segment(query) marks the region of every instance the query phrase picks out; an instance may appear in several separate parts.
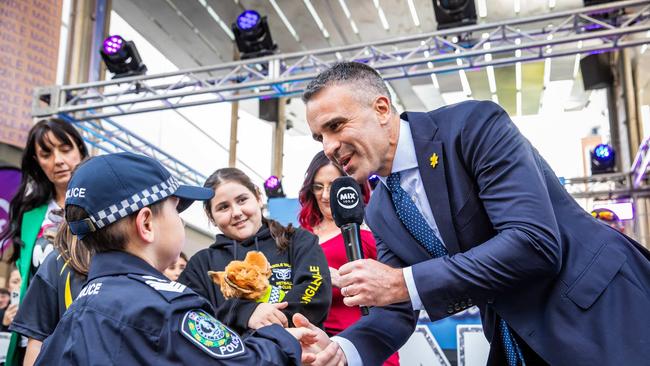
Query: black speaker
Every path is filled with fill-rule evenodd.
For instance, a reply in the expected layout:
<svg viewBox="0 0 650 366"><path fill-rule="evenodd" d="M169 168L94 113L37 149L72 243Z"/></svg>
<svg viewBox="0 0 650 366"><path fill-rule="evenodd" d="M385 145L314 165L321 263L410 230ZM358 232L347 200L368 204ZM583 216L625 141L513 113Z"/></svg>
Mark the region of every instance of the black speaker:
<svg viewBox="0 0 650 366"><path fill-rule="evenodd" d="M615 0L583 0L584 5L587 6L595 5L611 2L617 1Z"/></svg>
<svg viewBox="0 0 650 366"><path fill-rule="evenodd" d="M609 24L616 27L620 25L622 20L622 16L625 12L625 8L618 8L620 9L608 10L600 10L596 12L591 12L589 16L600 21L601 22ZM583 0L585 7L600 5L608 3L614 3L622 0ZM602 25L600 26L593 25L589 27L586 27L585 32L593 31L603 29Z"/></svg>
<svg viewBox="0 0 650 366"><path fill-rule="evenodd" d="M606 88L612 85L613 81L613 76L610 65L610 53L599 53L595 54L589 55L581 59L580 64L584 88L585 90L589 90Z"/></svg>
<svg viewBox="0 0 650 366"><path fill-rule="evenodd" d="M477 17L474 0L433 0L434 13L438 24L437 29L439 30L476 24L477 20Z"/></svg>
<svg viewBox="0 0 650 366"><path fill-rule="evenodd" d="M267 99L259 99L259 118L271 122L278 122L279 118L279 98L269 98Z"/></svg>

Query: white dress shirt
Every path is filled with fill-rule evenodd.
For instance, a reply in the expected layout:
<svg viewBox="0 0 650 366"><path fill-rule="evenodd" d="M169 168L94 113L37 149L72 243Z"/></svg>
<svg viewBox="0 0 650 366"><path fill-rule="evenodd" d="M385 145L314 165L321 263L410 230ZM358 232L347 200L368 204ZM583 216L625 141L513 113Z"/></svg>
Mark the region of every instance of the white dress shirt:
<svg viewBox="0 0 650 366"><path fill-rule="evenodd" d="M401 120L400 124L399 137L395 155L393 161L391 173L400 172L400 185L413 200L418 210L422 215L427 223L444 246L444 241L443 241L431 210L418 167L416 152L408 122ZM414 311L424 309L413 278L412 269L410 266L403 269L404 277ZM378 177L388 190L386 183L387 177Z"/></svg>

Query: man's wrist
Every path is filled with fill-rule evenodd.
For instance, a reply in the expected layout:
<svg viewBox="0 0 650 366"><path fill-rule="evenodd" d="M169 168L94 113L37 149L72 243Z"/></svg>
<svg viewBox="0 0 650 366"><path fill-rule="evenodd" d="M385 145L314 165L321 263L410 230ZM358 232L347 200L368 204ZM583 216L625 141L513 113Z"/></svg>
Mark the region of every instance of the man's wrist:
<svg viewBox="0 0 650 366"><path fill-rule="evenodd" d="M414 311L425 309L418 293L417 288L414 281L412 270L413 267L407 267L402 269L403 276L403 280L405 281L409 299L411 302Z"/></svg>
<svg viewBox="0 0 650 366"><path fill-rule="evenodd" d="M396 273L395 277L396 282L393 287L393 288L397 289L396 298L397 296L397 302L402 302L409 301L410 299L409 293L407 285L404 274L404 270L401 268L395 269Z"/></svg>
<svg viewBox="0 0 650 366"><path fill-rule="evenodd" d="M340 350L343 354L344 361L346 365L351 366L363 366L363 363L361 359L360 355L357 350L353 343L347 339L339 336L334 336L330 339L334 342L338 344Z"/></svg>

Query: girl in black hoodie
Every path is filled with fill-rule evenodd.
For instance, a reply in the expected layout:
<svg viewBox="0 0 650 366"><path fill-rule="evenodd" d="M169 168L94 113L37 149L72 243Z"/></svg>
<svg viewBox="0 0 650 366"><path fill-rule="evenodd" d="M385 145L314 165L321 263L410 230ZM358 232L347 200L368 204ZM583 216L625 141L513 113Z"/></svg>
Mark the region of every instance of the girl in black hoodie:
<svg viewBox="0 0 650 366"><path fill-rule="evenodd" d="M259 190L245 173L235 168L226 168L215 171L203 186L215 189L215 197L203 204L209 220L223 233L216 236L216 241L210 247L199 252L192 257L178 280L209 300L216 309L217 318L240 333L274 323L292 327L291 318L294 313L302 313L314 324L321 326L328 313L331 300L331 285L328 264L316 236L302 229L283 226L277 222L263 217L261 195ZM223 271L232 260L244 260L248 251L262 251L271 265L273 275L269 279L271 286L285 293L282 302L273 304L242 299L225 299L218 285L214 284L208 275L207 271Z"/></svg>

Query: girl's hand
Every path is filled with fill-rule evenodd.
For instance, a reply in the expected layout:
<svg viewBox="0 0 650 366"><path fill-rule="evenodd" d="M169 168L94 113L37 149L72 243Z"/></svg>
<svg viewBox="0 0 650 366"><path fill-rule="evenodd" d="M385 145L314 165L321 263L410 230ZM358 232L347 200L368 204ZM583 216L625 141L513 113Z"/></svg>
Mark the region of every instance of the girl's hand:
<svg viewBox="0 0 650 366"><path fill-rule="evenodd" d="M279 324L285 328L288 327L288 320L284 313L280 310L288 306L288 302L284 302L275 304L260 303L250 317L248 323L248 327L252 329L257 329L272 324Z"/></svg>
<svg viewBox="0 0 650 366"><path fill-rule="evenodd" d="M330 274L332 286L339 288L341 287L340 284L340 276L338 270L332 267L329 267Z"/></svg>

